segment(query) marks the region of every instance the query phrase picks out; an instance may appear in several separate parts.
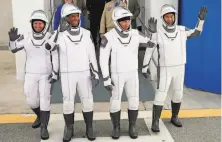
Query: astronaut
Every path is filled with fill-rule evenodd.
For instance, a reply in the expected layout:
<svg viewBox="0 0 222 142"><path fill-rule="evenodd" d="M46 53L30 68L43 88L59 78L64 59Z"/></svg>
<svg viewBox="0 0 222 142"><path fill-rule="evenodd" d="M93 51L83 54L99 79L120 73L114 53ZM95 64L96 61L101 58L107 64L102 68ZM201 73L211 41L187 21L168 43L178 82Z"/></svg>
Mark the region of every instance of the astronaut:
<svg viewBox="0 0 222 142"><path fill-rule="evenodd" d="M155 37L154 35L156 31L156 20L153 18L149 19L150 33L149 37L145 37L145 36L138 32L138 30L131 29L131 20L132 14L129 10L122 7L118 7L114 9L112 15L112 19L116 27L104 35L101 42L100 53L100 64L104 82L104 85L107 90L111 92L110 105L110 115L113 125L112 139L118 139L120 136L120 124L121 104L121 100L123 89L125 89L129 104L128 108L129 128L129 134L131 138L136 139L138 136L138 134L135 127L138 114L139 98L139 90L138 67L138 51L140 43L148 43L153 46L156 44L151 40L157 41L154 39L149 38L151 37ZM111 62L109 67L109 58L111 58ZM110 71L108 70L110 66Z"/></svg>
<svg viewBox="0 0 222 142"><path fill-rule="evenodd" d="M93 108L92 79L96 82L96 86L98 85L99 81L98 69L95 51L94 45L89 31L85 29L80 27L80 22L81 10L73 4L68 4L68 3L63 6L61 13L62 19L58 30L54 34L47 44L46 49L52 50L57 47L59 51L59 61L61 82L63 97L63 110L65 122L65 127L63 141L67 142L71 140L74 132L73 128L74 122L74 101L77 89L81 101L83 106L83 114L86 125L86 135L89 140L95 140L92 123L93 123Z"/></svg>
<svg viewBox="0 0 222 142"><path fill-rule="evenodd" d="M26 54L25 75L24 89L24 93L26 97L26 101L33 111L37 116L36 120L32 125L33 128L38 128L41 124L41 137L44 141L49 138L49 134L47 128L48 123L50 115L50 111L51 85L53 83L57 80L58 70L58 64L57 51L49 51L45 49L45 44L51 35L47 30L48 24L48 20L47 16L45 12L41 10L37 10L32 13L30 22L32 27L32 32L28 33L27 36L21 35L18 34L18 29L13 27L9 32L9 38L10 40L9 45L9 49L14 53L24 50ZM50 59L53 57L53 60Z"/></svg>
<svg viewBox="0 0 222 142"><path fill-rule="evenodd" d="M176 17L177 13L175 9L172 5L167 4L162 7L161 12L162 26L158 27L157 32L157 44L156 48L151 49L147 49L146 56L145 54L142 72L147 75L148 65L150 60L153 53L157 52L154 62L157 67L157 83L154 102L153 109L153 115L152 128L151 128L153 132L160 132L159 125L159 119L161 115L162 109L169 87L172 81L172 86L173 92L171 101L172 115L171 119L171 123L177 127L182 127L182 125L178 118L178 115L180 108L183 95L184 75L185 71L186 57L186 40L195 37L199 36L202 31L207 12L207 8L202 6L198 15L198 22L195 29L188 29L187 27L183 26L176 25Z"/></svg>

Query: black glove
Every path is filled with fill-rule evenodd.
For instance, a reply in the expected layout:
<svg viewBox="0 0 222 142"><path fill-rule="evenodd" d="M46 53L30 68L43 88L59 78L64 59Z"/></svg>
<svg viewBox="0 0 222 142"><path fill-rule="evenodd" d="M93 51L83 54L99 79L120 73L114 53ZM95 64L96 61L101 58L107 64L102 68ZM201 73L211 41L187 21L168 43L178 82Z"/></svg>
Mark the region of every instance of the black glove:
<svg viewBox="0 0 222 142"><path fill-rule="evenodd" d="M115 86L113 82L111 80L111 85L105 86L106 89L111 92L113 90L113 86Z"/></svg>
<svg viewBox="0 0 222 142"><path fill-rule="evenodd" d="M203 8L202 6L199 12L198 17L200 20L205 20L206 18L206 16L208 12L207 7L203 6Z"/></svg>
<svg viewBox="0 0 222 142"><path fill-rule="evenodd" d="M149 27L148 28L151 33L156 33L157 31L157 20L155 18L151 17L148 22Z"/></svg>
<svg viewBox="0 0 222 142"><path fill-rule="evenodd" d="M18 39L20 37L20 33L18 36L18 29L13 27L14 28L11 28L9 32L8 31L10 41L14 41Z"/></svg>
<svg viewBox="0 0 222 142"><path fill-rule="evenodd" d="M46 42L45 47L47 50L51 50L51 47L49 43L47 43Z"/></svg>
<svg viewBox="0 0 222 142"><path fill-rule="evenodd" d="M148 68L147 73L142 73L145 78L149 78L147 77L150 76L150 70Z"/></svg>
<svg viewBox="0 0 222 142"><path fill-rule="evenodd" d="M108 91L112 91L113 89L112 85L107 85L109 86L105 86L105 87Z"/></svg>
<svg viewBox="0 0 222 142"><path fill-rule="evenodd" d="M99 79L95 77L97 76L94 75L93 74L91 79L94 80L95 84L94 82L94 87L97 87L99 83Z"/></svg>
<svg viewBox="0 0 222 142"><path fill-rule="evenodd" d="M53 71L48 77L49 83L51 84L55 83L58 79L58 75L56 75Z"/></svg>

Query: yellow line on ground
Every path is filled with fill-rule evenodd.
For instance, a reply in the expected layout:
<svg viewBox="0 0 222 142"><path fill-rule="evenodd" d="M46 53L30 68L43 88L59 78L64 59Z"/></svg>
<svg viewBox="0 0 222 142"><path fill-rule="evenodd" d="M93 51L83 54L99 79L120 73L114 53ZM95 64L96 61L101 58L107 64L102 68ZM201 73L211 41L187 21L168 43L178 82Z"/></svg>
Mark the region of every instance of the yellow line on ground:
<svg viewBox="0 0 222 142"><path fill-rule="evenodd" d="M34 115L30 115L14 114L2 114L4 115L0 115L0 124L3 123L29 123L33 122L36 118L36 116Z"/></svg>
<svg viewBox="0 0 222 142"><path fill-rule="evenodd" d="M200 109L196 110L181 110L179 114L179 118L193 118L208 117L220 117L221 115L221 113L222 109ZM163 110L161 117L162 118L171 118L171 110Z"/></svg>
<svg viewBox="0 0 222 142"><path fill-rule="evenodd" d="M221 113L222 109L200 109L196 110L181 110L179 114L179 118L193 118L210 117L220 117L222 116ZM0 124L2 124L9 123L7 124L14 123L32 123L36 118L36 116L31 114L27 115L21 114L3 114L1 115L0 116ZM171 110L163 110L161 117L162 119L171 118Z"/></svg>

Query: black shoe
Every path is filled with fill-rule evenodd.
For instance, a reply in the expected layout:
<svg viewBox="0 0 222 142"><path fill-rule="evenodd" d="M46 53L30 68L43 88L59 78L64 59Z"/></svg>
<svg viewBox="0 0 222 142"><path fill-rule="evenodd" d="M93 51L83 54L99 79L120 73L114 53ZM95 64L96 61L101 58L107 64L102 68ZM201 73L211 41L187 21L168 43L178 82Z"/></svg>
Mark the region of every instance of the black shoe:
<svg viewBox="0 0 222 142"><path fill-rule="evenodd" d="M41 138L42 140L46 140L49 139L49 135L48 130L47 128L50 116L50 111L41 111L40 113L41 127Z"/></svg>
<svg viewBox="0 0 222 142"><path fill-rule="evenodd" d="M128 110L128 114L129 124L129 134L132 139L136 139L138 136L138 134L136 130L136 122L138 114L138 110Z"/></svg>
<svg viewBox="0 0 222 142"><path fill-rule="evenodd" d="M93 131L93 125L92 127L93 117L93 111L89 112L83 112L83 114L86 126L86 135L88 139L88 140L92 141L96 139Z"/></svg>
<svg viewBox="0 0 222 142"><path fill-rule="evenodd" d="M63 138L63 142L67 142L71 141L71 140L73 136L74 130L73 126L74 124L74 113L70 114L64 114L65 124L64 134Z"/></svg>
<svg viewBox="0 0 222 142"><path fill-rule="evenodd" d="M36 108L31 110L33 110L33 111L37 116L36 120L33 122L32 127L33 128L35 129L36 128L40 127L41 123L40 118L40 107Z"/></svg>
<svg viewBox="0 0 222 142"><path fill-rule="evenodd" d="M154 132L160 132L159 125L159 120L161 115L162 109L163 106L153 105L152 120L152 125L151 130Z"/></svg>
<svg viewBox="0 0 222 142"><path fill-rule="evenodd" d="M119 139L120 135L120 111L119 111L115 113L110 113L111 118L113 126L112 137L114 139Z"/></svg>
<svg viewBox="0 0 222 142"><path fill-rule="evenodd" d="M180 109L181 103L174 103L171 101L172 112L171 123L177 127L182 127L182 124L178 118L178 114Z"/></svg>

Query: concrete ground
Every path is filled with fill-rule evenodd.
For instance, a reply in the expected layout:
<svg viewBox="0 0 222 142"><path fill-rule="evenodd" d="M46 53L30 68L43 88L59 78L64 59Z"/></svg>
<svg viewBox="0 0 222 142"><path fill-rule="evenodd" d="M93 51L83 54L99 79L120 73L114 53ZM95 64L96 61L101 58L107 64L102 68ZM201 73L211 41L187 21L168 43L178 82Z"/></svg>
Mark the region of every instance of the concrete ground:
<svg viewBox="0 0 222 142"><path fill-rule="evenodd" d="M140 117L137 122L137 128L139 135L138 139L134 140L130 139L128 135L128 120L123 116L123 120L121 120L121 137L117 142L136 142L143 142L147 141L152 142L221 142L221 117L216 117L194 118L185 118L181 119L183 126L182 128L177 128L170 123L169 124L169 119L164 119L160 120L160 126L161 132L157 134L153 133L150 129L151 119L147 118L142 119L141 117L147 117L144 115L138 117ZM40 129L31 129L31 123L26 123L4 124L0 124L0 142L61 142L64 128L64 123L62 115L52 115L49 126L50 139L45 141L41 141L40 136ZM106 119L102 114L102 118L107 120L94 120L94 128L97 138L95 142L105 142L103 141L111 142L113 141L110 137L112 129L111 121ZM89 142L85 137L85 125L83 120L81 119L77 113L78 120L75 121L75 128L74 137L71 142ZM95 119L99 119L96 116Z"/></svg>

